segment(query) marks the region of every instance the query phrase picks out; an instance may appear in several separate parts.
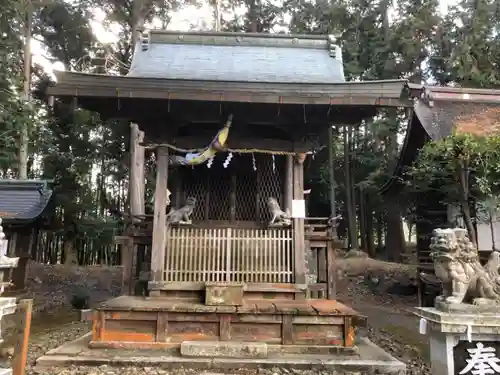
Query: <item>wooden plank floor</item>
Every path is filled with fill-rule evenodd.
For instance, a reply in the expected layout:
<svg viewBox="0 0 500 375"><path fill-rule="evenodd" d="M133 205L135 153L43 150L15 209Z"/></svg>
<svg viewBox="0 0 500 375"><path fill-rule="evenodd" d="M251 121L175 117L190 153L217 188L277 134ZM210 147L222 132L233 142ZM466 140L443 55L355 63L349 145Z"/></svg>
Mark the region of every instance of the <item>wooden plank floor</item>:
<svg viewBox="0 0 500 375"><path fill-rule="evenodd" d="M282 301L274 300L247 300L243 306L208 306L200 303L182 302L162 297L151 297L121 296L102 303L97 309L100 311L129 311L158 312L213 313L256 314L268 315L282 314L280 315L339 316L343 316L362 317L359 313L337 301L319 299Z"/></svg>

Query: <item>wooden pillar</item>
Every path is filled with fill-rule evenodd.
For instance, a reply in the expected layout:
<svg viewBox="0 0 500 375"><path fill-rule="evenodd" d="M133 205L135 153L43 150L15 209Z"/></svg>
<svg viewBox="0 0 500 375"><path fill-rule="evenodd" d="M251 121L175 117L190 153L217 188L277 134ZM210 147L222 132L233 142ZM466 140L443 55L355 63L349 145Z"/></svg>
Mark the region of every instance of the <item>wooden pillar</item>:
<svg viewBox="0 0 500 375"><path fill-rule="evenodd" d="M16 227L11 227L10 234L10 236L8 236L9 243L8 244L8 248L7 255L10 257L16 257L17 255L17 242L18 236Z"/></svg>
<svg viewBox="0 0 500 375"><path fill-rule="evenodd" d="M165 261L166 245L166 233L167 229L166 222L167 188L168 176L168 148L165 146L159 146L157 149L157 166L155 194L153 229L151 263L151 280L154 282L159 282L163 280L163 274ZM154 296L157 294L150 292L150 296Z"/></svg>
<svg viewBox="0 0 500 375"><path fill-rule="evenodd" d="M33 229L29 223L27 226L16 228L16 240L13 245L14 246L13 250L14 256L19 257L19 262L17 267L12 270L12 275L11 280L14 285L13 290L23 290L26 286L28 274L27 273L27 268L28 262L31 256L31 248L33 241Z"/></svg>
<svg viewBox="0 0 500 375"><path fill-rule="evenodd" d="M294 163L292 155L286 155L285 173L285 177L284 196L284 204L283 206L285 211L291 212L292 201L293 197L293 163Z"/></svg>
<svg viewBox="0 0 500 375"><path fill-rule="evenodd" d="M305 247L304 219L293 218L294 257L295 269L295 283L297 284L306 285L306 270ZM297 160L293 163L293 200L304 200L303 187L303 164Z"/></svg>
<svg viewBox="0 0 500 375"><path fill-rule="evenodd" d="M335 249L333 245L333 241L328 241L326 253L326 261L327 265L326 269L327 273L327 298L330 300L336 300L336 293L337 271L335 261Z"/></svg>
<svg viewBox="0 0 500 375"><path fill-rule="evenodd" d="M145 180L144 163L145 151L144 147L140 145L143 141L144 133L140 131L137 124L131 123L130 126L130 166L129 185L130 207L130 213L132 216L137 215L143 215L145 212Z"/></svg>
<svg viewBox="0 0 500 375"><path fill-rule="evenodd" d="M330 217L332 218L336 216L336 199L335 190L334 167L334 163L333 146L332 148L333 142L333 128L331 125L328 130L328 153L329 175L329 181L330 189L329 193L330 207Z"/></svg>
<svg viewBox="0 0 500 375"><path fill-rule="evenodd" d="M39 238L40 228L38 222L33 229L33 233L32 237L31 246L29 250L31 254L31 259L36 262L40 262L40 254L38 250L39 250Z"/></svg>
<svg viewBox="0 0 500 375"><path fill-rule="evenodd" d="M335 249L333 245L333 240L331 239L328 243L326 252L327 288L327 298L330 300L336 300L336 289L337 273L335 259ZM329 125L328 134L328 154L329 176L329 182L330 218L336 217L336 198L335 189L334 166L333 139L333 127ZM332 226L332 237L337 238L336 228Z"/></svg>
<svg viewBox="0 0 500 375"><path fill-rule="evenodd" d="M255 220L258 224L261 220L261 177L259 172L255 170L256 178L256 192L255 199L256 205L255 216L256 214ZM257 159L256 162L257 164Z"/></svg>
<svg viewBox="0 0 500 375"><path fill-rule="evenodd" d="M140 144L143 142L144 132L140 131L138 125L134 123L130 123L130 161L129 184L129 203L130 207L131 223L139 221L136 216L145 215L145 173L144 168L145 160L145 148ZM134 243L133 239L131 236L126 243L122 245L121 249L122 253L121 258L121 263L123 267L122 294L131 295L132 293L134 275L132 270L134 266L134 260L137 251L141 251ZM131 225L129 228L129 235L132 235L131 229L133 229Z"/></svg>
<svg viewBox="0 0 500 375"><path fill-rule="evenodd" d="M122 295L132 295L133 293L134 281L133 283L134 275L133 269L134 265L134 250L135 246L133 237L125 237L121 244L121 252L122 250L121 263L123 268L122 279Z"/></svg>

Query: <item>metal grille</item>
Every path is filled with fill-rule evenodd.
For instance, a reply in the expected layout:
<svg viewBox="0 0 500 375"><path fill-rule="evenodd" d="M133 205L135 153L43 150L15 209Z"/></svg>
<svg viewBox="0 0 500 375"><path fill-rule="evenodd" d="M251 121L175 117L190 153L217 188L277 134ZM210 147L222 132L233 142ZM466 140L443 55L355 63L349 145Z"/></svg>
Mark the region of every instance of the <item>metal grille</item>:
<svg viewBox="0 0 500 375"><path fill-rule="evenodd" d="M186 197L195 197L197 201L194 211L191 217L192 220L199 221L204 220L206 216L205 208L208 203L208 197L206 188L210 177L207 171L207 168L202 166L197 166L197 167L186 169L182 175L182 190L180 202L180 206L184 205Z"/></svg>
<svg viewBox="0 0 500 375"><path fill-rule="evenodd" d="M167 238L167 254L164 271L164 281L209 282L225 281L232 282L291 283L295 281L293 275L292 229L274 229L192 228L173 227L168 229Z"/></svg>
<svg viewBox="0 0 500 375"><path fill-rule="evenodd" d="M234 221L252 221L265 222L271 219L267 207L267 200L270 196L277 198L283 207L283 190L284 158L280 156L275 157L273 169L273 158L269 155L255 155L256 172L253 168L253 158L251 154L235 155L226 169L222 166L228 154L217 154L210 169L206 164L182 170L182 194L181 205L188 196L193 196L198 200L192 219L196 221L212 220L221 221L231 221L231 197L234 197Z"/></svg>
<svg viewBox="0 0 500 375"><path fill-rule="evenodd" d="M284 172L284 161L283 157L275 156L274 161L272 157L268 155L256 155L257 173L257 190L259 195L258 206L258 213L259 211L258 221L263 222L267 222L272 218L267 207L267 201L269 197L273 197L277 199L281 207L283 208L283 187L281 174Z"/></svg>
<svg viewBox="0 0 500 375"><path fill-rule="evenodd" d="M218 154L214 159L213 165L210 169L205 166L205 169L209 171L209 180L207 188L209 200L208 205L208 220L229 220L230 200L229 198L231 193L231 176L234 172L234 168L224 168L223 165L226 155L222 154Z"/></svg>
<svg viewBox="0 0 500 375"><path fill-rule="evenodd" d="M249 157L245 157L239 164L242 172L236 174L236 196L235 219L239 221L255 221L257 217L257 201L258 197L257 190L257 177L256 173L252 168L251 160Z"/></svg>

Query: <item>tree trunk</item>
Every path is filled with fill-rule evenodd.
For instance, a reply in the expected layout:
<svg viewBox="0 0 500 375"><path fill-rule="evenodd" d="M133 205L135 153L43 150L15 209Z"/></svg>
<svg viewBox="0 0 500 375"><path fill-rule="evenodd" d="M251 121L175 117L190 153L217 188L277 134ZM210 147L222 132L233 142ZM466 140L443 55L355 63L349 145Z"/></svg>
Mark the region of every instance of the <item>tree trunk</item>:
<svg viewBox="0 0 500 375"><path fill-rule="evenodd" d="M383 225L382 214L383 213L379 212L377 218L377 249L379 249L379 250L383 248L383 233L384 229Z"/></svg>
<svg viewBox="0 0 500 375"><path fill-rule="evenodd" d="M465 224L468 232L469 238L476 248L478 247L476 232L472 220L472 215L470 210L469 193L469 176L468 163L461 158L457 158L456 164L457 168L457 172L460 183L460 203Z"/></svg>
<svg viewBox="0 0 500 375"><path fill-rule="evenodd" d="M214 20L214 31L218 32L221 31L221 19L220 4L220 0L212 0Z"/></svg>
<svg viewBox="0 0 500 375"><path fill-rule="evenodd" d="M363 251L367 251L367 235L366 220L365 199L365 195L363 190L361 186L359 189L359 213L360 235L360 244L361 248Z"/></svg>
<svg viewBox="0 0 500 375"><path fill-rule="evenodd" d="M410 243L412 242L412 239L413 225L414 227L413 223L409 222L408 225L408 238L407 242Z"/></svg>
<svg viewBox="0 0 500 375"><path fill-rule="evenodd" d="M368 195L365 195L366 199L365 200L365 210L367 214L366 217L366 233L367 251L370 257L374 257L375 255L374 235L373 220L373 211L370 200Z"/></svg>
<svg viewBox="0 0 500 375"><path fill-rule="evenodd" d="M32 17L32 10L31 3L27 2L25 5L26 11L25 37L24 46L24 84L23 91L24 99L27 103L30 98L31 64L31 39ZM19 140L18 169L19 179L28 179L28 134L27 123L23 121L21 125L21 130Z"/></svg>
<svg viewBox="0 0 500 375"><path fill-rule="evenodd" d="M256 33L259 31L258 24L258 0L251 0L251 1L248 7L249 9L248 14L249 26L249 30L246 30L252 33Z"/></svg>
<svg viewBox="0 0 500 375"><path fill-rule="evenodd" d="M73 240L67 236L64 239L63 246L63 250L65 258L64 263L66 265L75 265L78 263L77 260L77 254L74 248L73 244Z"/></svg>
<svg viewBox="0 0 500 375"><path fill-rule="evenodd" d="M389 261L397 262L401 262L401 255L406 249L405 239L402 220L399 203L392 200L386 203L387 211L387 243L386 250Z"/></svg>
<svg viewBox="0 0 500 375"><path fill-rule="evenodd" d="M64 260L64 264L68 265L77 264L78 262L78 255L74 247L75 230L74 225L73 218L75 217L74 213L69 212L65 212L64 217L64 233L63 246Z"/></svg>
<svg viewBox="0 0 500 375"><path fill-rule="evenodd" d="M490 229L492 244L492 250L495 251L497 250L495 241L494 228L492 216L490 213L489 220L488 219L489 223Z"/></svg>

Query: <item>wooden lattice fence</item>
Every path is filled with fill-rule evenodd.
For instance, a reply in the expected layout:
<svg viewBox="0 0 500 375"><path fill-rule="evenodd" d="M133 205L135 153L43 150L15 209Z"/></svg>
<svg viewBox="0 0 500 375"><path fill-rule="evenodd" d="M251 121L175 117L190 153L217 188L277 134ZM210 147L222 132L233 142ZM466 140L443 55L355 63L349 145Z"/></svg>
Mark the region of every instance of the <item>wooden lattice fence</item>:
<svg viewBox="0 0 500 375"><path fill-rule="evenodd" d="M164 271L164 281L205 282L215 282L219 281L236 282L279 283L292 283L294 279L293 273L292 230L288 228L284 229L254 229L173 227L168 229L167 238L167 253Z"/></svg>

